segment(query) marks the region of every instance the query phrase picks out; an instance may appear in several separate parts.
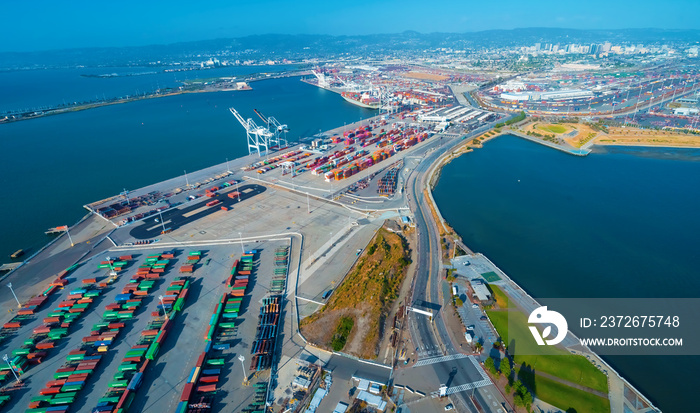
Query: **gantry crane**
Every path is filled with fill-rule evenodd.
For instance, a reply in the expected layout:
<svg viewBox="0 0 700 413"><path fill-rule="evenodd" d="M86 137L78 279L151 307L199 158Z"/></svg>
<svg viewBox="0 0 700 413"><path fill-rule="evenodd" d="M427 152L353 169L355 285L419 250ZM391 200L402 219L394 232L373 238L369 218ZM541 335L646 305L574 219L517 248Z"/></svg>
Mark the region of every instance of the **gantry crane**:
<svg viewBox="0 0 700 413"><path fill-rule="evenodd" d="M246 130L249 153L257 152L258 156L261 156L261 148L264 148L264 155L267 156L270 144L270 140L273 138L273 135L266 127L258 126L251 118L245 119L233 108L228 108L231 112L245 129Z"/></svg>
<svg viewBox="0 0 700 413"><path fill-rule="evenodd" d="M254 112L267 124L268 131L274 135L269 142L271 147L277 147L277 149L283 148L288 146L286 136L289 130L288 125L279 123L274 117L265 117L261 112L254 108Z"/></svg>

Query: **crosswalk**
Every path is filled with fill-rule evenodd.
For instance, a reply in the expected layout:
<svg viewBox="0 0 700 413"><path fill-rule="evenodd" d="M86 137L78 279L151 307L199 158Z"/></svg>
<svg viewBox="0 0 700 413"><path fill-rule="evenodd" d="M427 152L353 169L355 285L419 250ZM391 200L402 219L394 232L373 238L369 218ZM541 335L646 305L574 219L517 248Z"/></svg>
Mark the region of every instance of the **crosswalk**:
<svg viewBox="0 0 700 413"><path fill-rule="evenodd" d="M483 387L487 386L491 384L491 380L485 379L487 380L482 380L474 382L448 388L446 394L450 395L464 391L470 390L476 388Z"/></svg>
<svg viewBox="0 0 700 413"><path fill-rule="evenodd" d="M474 356L469 356L470 360L474 366L477 371L478 371L482 378L482 380L489 381L490 383L490 380L488 376L483 368Z"/></svg>
<svg viewBox="0 0 700 413"><path fill-rule="evenodd" d="M415 363L414 367L419 367L433 364L437 363L441 363L450 361L465 358L470 356L459 353L453 354L444 356L425 358L419 360Z"/></svg>

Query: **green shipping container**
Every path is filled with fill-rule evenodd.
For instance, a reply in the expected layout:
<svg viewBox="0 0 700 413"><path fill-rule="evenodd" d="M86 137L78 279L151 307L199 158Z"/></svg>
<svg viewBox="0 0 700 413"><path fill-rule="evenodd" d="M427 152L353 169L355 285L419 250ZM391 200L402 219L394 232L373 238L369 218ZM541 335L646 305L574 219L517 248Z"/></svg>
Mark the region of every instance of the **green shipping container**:
<svg viewBox="0 0 700 413"><path fill-rule="evenodd" d="M129 363L130 364L123 364L117 367L119 372L129 371L133 371L137 370L137 366L138 365Z"/></svg>

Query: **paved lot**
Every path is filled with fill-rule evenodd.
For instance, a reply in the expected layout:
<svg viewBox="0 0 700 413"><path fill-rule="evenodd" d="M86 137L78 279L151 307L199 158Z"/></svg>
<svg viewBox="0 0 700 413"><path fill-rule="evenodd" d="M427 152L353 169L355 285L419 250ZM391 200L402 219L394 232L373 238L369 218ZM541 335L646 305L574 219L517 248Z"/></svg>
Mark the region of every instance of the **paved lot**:
<svg viewBox="0 0 700 413"><path fill-rule="evenodd" d="M226 290L224 284L234 259L240 257L241 252L238 245L215 245L208 247L176 249L176 258L170 262L169 269L149 293L132 321L128 322L78 396L71 410L88 412L104 394L125 353L139 339L141 331L145 329L159 303L157 297L164 293L170 282L178 275L178 268L189 250L201 250L204 254L201 264L197 265L184 311L176 319L156 362L148 366L141 388L132 406L139 411L172 411L177 403L185 381L198 356L204 349L203 337L215 305ZM61 340L57 348L49 351L49 357L41 364L31 368L23 378L27 388L13 394L11 408L24 409L46 382L52 380L54 371L63 364L67 352L80 346L82 337L88 335L92 325L100 321L105 305L112 303L147 254L164 252L162 247L146 249L108 251L82 265L68 278L72 281L66 288L53 295L48 305L29 323L22 327L14 337L2 344L6 352L21 346L22 342L50 311L74 289L79 288L82 278L105 277L106 271L96 269L97 263L107 256L132 254L135 259L120 275L119 280L103 292L79 321L71 326L70 335ZM242 387L242 369L235 357L242 353L250 361L250 346L257 327L257 316L262 297L267 293L273 273L275 248L289 243L278 241L260 243L256 246L260 251L249 289L243 303L238 335L234 345L226 354L227 362L219 386L222 390L216 398L219 407L227 406L238 412L252 400L253 387Z"/></svg>
<svg viewBox="0 0 700 413"><path fill-rule="evenodd" d="M212 214L221 211L221 207L225 207L231 210L241 202L248 200L265 191L267 188L260 185L240 185L239 188L240 195L230 199L228 195L236 190L236 186L227 187L225 191L219 191L215 197L205 197L200 200L186 204L185 206L171 209L166 212L144 220L132 226L129 235L134 238L140 240L160 237L163 230L175 230ZM205 204L216 200L220 203L211 207Z"/></svg>

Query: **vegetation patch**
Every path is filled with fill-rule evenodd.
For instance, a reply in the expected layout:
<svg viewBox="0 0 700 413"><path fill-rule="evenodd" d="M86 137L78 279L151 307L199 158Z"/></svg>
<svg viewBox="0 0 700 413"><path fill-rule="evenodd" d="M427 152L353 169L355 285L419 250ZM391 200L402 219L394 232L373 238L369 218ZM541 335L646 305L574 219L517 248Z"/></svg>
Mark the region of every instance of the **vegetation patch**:
<svg viewBox="0 0 700 413"><path fill-rule="evenodd" d="M511 304L509 297L503 292L499 286L493 285L489 285L489 289L490 289L497 304L501 309L510 308Z"/></svg>
<svg viewBox="0 0 700 413"><path fill-rule="evenodd" d="M331 347L336 351L341 351L345 346L347 339L351 332L354 325L354 320L350 317L341 317L339 321L332 339L331 343Z"/></svg>
<svg viewBox="0 0 700 413"><path fill-rule="evenodd" d="M556 349L557 354L536 355L537 344L532 337L528 328L527 316L518 310L487 310L486 312L503 341L511 350L517 346L519 354L513 356L517 376L537 398L567 411L606 413L610 411L610 405L607 399L600 397L595 394L569 386L536 373L545 373L559 378L569 383L576 384L604 393L608 393L608 384L607 377L583 356L571 354L563 349ZM497 302L503 291L499 289L493 290ZM523 355L529 348L533 349L530 355Z"/></svg>
<svg viewBox="0 0 700 413"><path fill-rule="evenodd" d="M562 125L553 124L549 124L547 125L542 125L538 126L539 129L557 134L561 134L566 132L567 128L566 127Z"/></svg>
<svg viewBox="0 0 700 413"><path fill-rule="evenodd" d="M567 412L574 412L607 413L611 412L609 400L579 389L564 385L548 378L537 376L535 378L536 389L535 396Z"/></svg>
<svg viewBox="0 0 700 413"><path fill-rule="evenodd" d="M311 342L319 346L355 355L364 358L377 358L386 318L397 296L411 261L411 251L405 237L381 227L366 249L327 303L321 310L301 321L301 333Z"/></svg>

